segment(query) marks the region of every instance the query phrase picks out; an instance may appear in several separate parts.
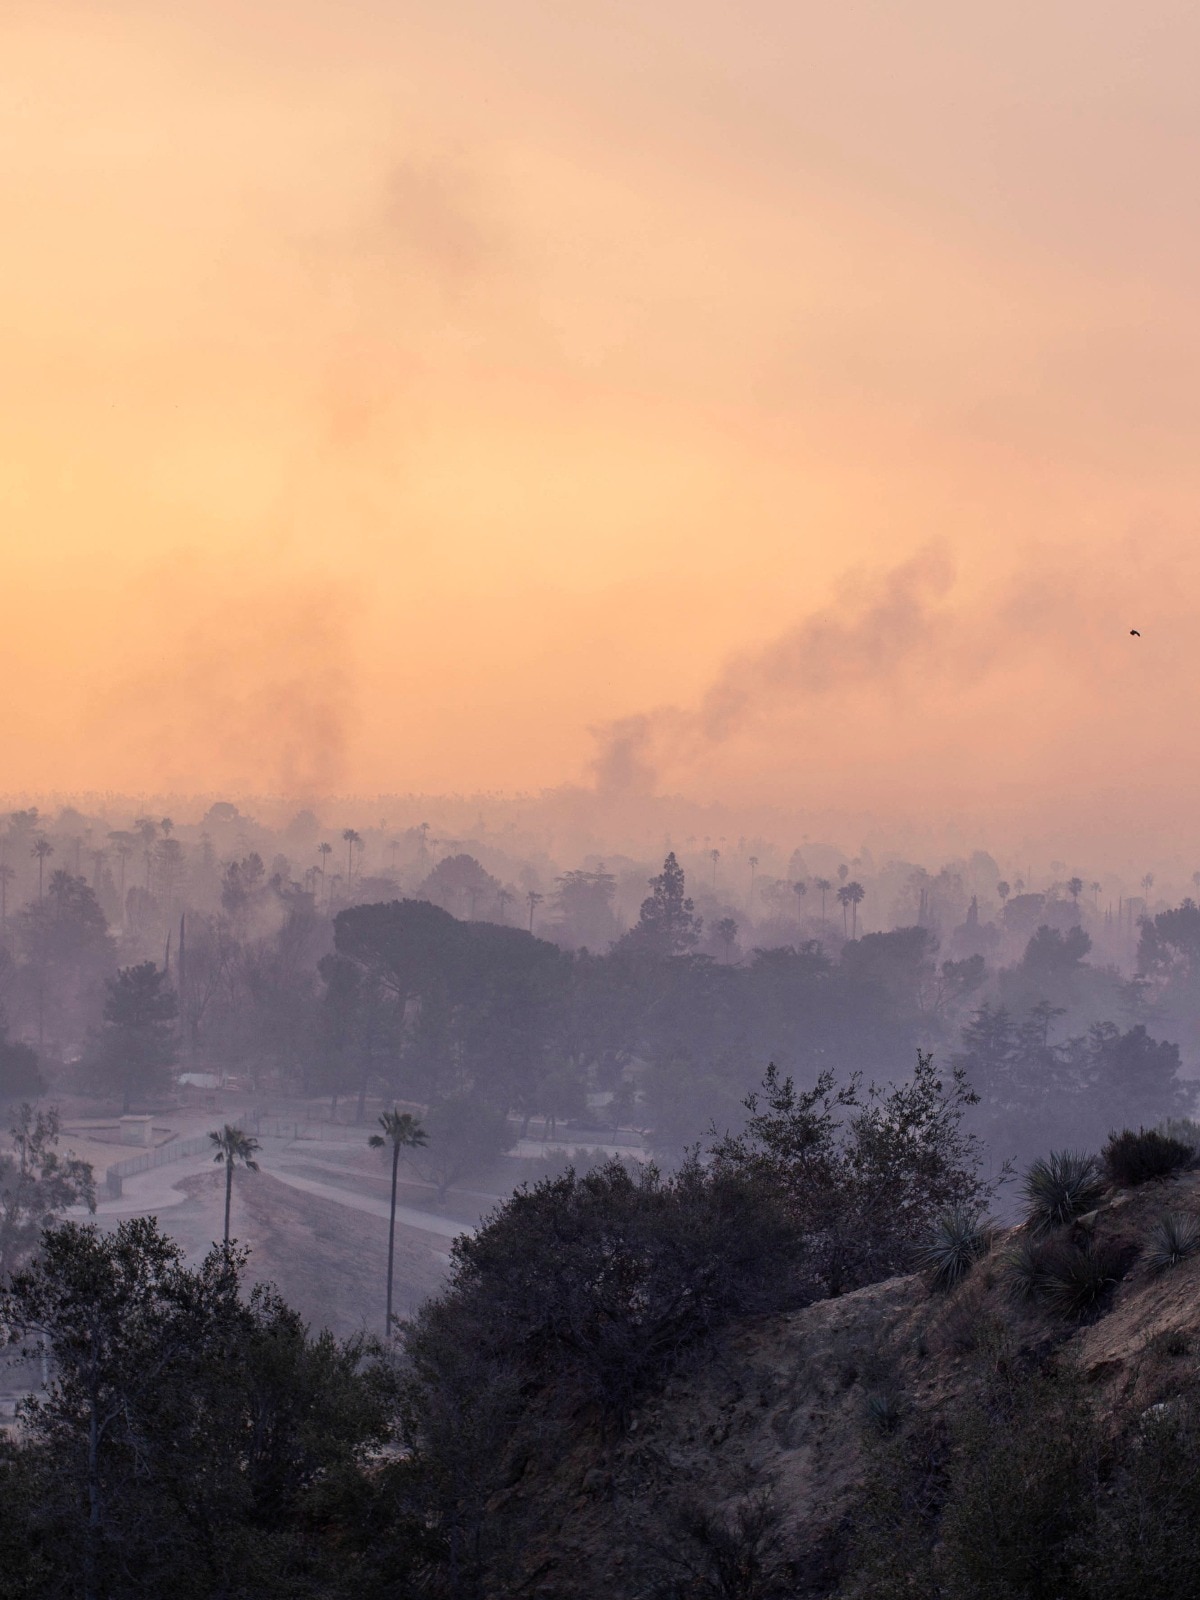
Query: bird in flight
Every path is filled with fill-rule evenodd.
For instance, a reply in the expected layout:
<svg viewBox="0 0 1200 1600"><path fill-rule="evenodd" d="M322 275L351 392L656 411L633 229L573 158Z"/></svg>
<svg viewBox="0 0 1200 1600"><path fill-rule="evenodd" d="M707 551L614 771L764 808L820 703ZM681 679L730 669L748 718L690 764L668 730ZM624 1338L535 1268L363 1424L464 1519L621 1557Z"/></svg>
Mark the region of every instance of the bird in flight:
<svg viewBox="0 0 1200 1600"><path fill-rule="evenodd" d="M1130 635L1136 637L1141 637L1139 630L1135 629L1130 629Z"/></svg>

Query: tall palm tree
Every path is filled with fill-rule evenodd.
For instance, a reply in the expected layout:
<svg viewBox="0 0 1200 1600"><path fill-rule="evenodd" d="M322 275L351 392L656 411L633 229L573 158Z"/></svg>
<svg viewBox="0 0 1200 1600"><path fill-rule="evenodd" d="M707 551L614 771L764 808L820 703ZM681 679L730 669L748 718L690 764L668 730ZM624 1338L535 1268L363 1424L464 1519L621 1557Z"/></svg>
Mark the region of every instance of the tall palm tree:
<svg viewBox="0 0 1200 1600"><path fill-rule="evenodd" d="M814 880L815 886L821 894L821 915L822 927L826 921L826 896L833 886L830 880L822 877Z"/></svg>
<svg viewBox="0 0 1200 1600"><path fill-rule="evenodd" d="M865 891L860 882L852 881L844 887L844 892L851 907L852 918L851 931L852 940L857 938L857 906L865 896Z"/></svg>
<svg viewBox="0 0 1200 1600"><path fill-rule="evenodd" d="M1084 887L1083 880L1077 876L1068 880L1066 886L1076 908L1078 907L1078 898Z"/></svg>
<svg viewBox="0 0 1200 1600"><path fill-rule="evenodd" d="M803 900L807 893L807 885L803 880L799 880L793 883L792 888L797 900L797 910L798 922L802 921L803 904Z"/></svg>
<svg viewBox="0 0 1200 1600"><path fill-rule="evenodd" d="M245 1133L239 1128L226 1124L220 1132L210 1131L209 1137L216 1149L213 1159L215 1163L225 1162L226 1172L226 1184L224 1222L224 1243L228 1246L230 1234L230 1219L233 1173L235 1162L240 1160L247 1170L258 1172L259 1168L253 1158L254 1154L260 1147L258 1141Z"/></svg>
<svg viewBox="0 0 1200 1600"><path fill-rule="evenodd" d="M362 844L361 836L352 828L346 828L342 835L343 841L347 843L348 852L347 891L348 895L352 892L353 872L353 851L356 845Z"/></svg>
<svg viewBox="0 0 1200 1600"><path fill-rule="evenodd" d="M721 853L719 849L715 847L709 851L709 857L712 863L712 886L715 891L717 868Z"/></svg>
<svg viewBox="0 0 1200 1600"><path fill-rule="evenodd" d="M532 890L528 890L527 899L529 910L529 931L532 935L533 929L534 917L536 906L541 902L544 897L542 893Z"/></svg>
<svg viewBox="0 0 1200 1600"><path fill-rule="evenodd" d="M843 910L843 919L844 937L849 937L848 922L848 913L850 902L848 886L843 885L837 889L836 897Z"/></svg>
<svg viewBox="0 0 1200 1600"><path fill-rule="evenodd" d="M506 909L507 905L513 898L512 894L505 888L501 887L497 894L500 916L500 921L502 925L506 925Z"/></svg>
<svg viewBox="0 0 1200 1600"><path fill-rule="evenodd" d="M391 1338L393 1318L394 1235L397 1197L398 1165L401 1149L414 1148L427 1144L427 1136L417 1120L409 1113L401 1113L396 1107L381 1114L378 1120L385 1133L371 1135L368 1142L371 1148L383 1148L390 1143L392 1150L391 1192L388 1255L385 1336Z"/></svg>
<svg viewBox="0 0 1200 1600"><path fill-rule="evenodd" d="M328 858L333 850L333 846L327 842L322 842L316 848L322 859L320 869L323 886L327 889L326 897L328 902L327 870Z"/></svg>
<svg viewBox="0 0 1200 1600"><path fill-rule="evenodd" d="M752 855L747 859L751 870L750 897L750 904L753 908L755 889L756 870L759 863L759 859L756 855Z"/></svg>
<svg viewBox="0 0 1200 1600"><path fill-rule="evenodd" d="M43 898L43 872L45 860L54 853L54 847L45 836L39 836L35 841L31 849L31 855L37 858L38 864L39 892L39 905Z"/></svg>

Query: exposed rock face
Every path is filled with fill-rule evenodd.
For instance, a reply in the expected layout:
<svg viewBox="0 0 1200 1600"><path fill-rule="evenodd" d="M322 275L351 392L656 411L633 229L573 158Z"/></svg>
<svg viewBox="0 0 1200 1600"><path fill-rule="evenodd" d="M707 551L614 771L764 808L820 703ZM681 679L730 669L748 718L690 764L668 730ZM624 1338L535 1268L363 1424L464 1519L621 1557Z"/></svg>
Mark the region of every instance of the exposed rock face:
<svg viewBox="0 0 1200 1600"><path fill-rule="evenodd" d="M1179 1351L1200 1348L1200 1255L1157 1277L1136 1261L1098 1316L1079 1325L1012 1304L1000 1265L1008 1234L958 1289L934 1296L920 1276L897 1278L783 1316L742 1324L718 1342L688 1356L662 1390L638 1409L624 1438L604 1440L588 1417L580 1417L567 1443L525 1461L522 1473L492 1506L511 1525L510 1554L495 1591L557 1600L632 1599L716 1528L750 1523L769 1499L773 1509L763 1548L786 1552L790 1595L833 1593L854 1531L854 1512L879 1434L941 1426L977 1392L990 1365L1073 1362L1102 1413L1116 1421L1168 1403L1180 1377ZM1131 1258L1163 1210L1200 1211L1199 1174L1119 1195L1085 1223L1087 1235L1126 1245Z"/></svg>

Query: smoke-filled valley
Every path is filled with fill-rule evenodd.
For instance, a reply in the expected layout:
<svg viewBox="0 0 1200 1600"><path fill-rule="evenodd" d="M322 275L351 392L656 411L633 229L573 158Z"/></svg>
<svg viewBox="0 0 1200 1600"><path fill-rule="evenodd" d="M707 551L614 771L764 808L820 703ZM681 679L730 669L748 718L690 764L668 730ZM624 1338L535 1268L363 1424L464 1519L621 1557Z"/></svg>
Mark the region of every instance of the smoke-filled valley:
<svg viewBox="0 0 1200 1600"><path fill-rule="evenodd" d="M663 831L657 851L628 830L608 843L568 794L538 803L392 800L379 805L221 801L14 806L0 831L0 1089L13 1129L0 1163L0 1310L13 1345L2 1390L11 1436L0 1464L13 1594L153 1594L186 1551L196 1595L338 1593L537 1594L856 1595L881 1572L880 1518L898 1517L936 1593L974 1595L951 1525L957 1488L931 1522L880 1508L871 1432L917 1451L915 1428L963 1428L995 1384L985 1359L956 1400L927 1401L876 1285L924 1267L935 1298L991 1291L916 1335L932 1350L975 1350L992 1324L1010 1348L1093 1324L1148 1246L1125 1233L1095 1238L1071 1220L1146 1179L1184 1186L1167 1221L1179 1259L1191 1251L1190 1171L1200 1160L1200 879L994 858L982 849L937 862L789 836ZM817 1388L863 1387L863 1421L841 1407L824 1417L813 1486L789 1501L793 1444L695 1457L688 1408L716 1405L708 1362L749 1361L745 1382L777 1384L787 1327L831 1296L856 1306L844 1336L818 1320L805 1345ZM1012 1451L1075 1399L1073 1346L1012 1417ZM640 1418L681 1467L663 1480L627 1443ZM1054 1570L1091 1596L1092 1565L1054 1545ZM548 1466L564 1448L596 1514ZM1037 1173L1049 1157L1053 1221L1039 1223ZM258 1414L281 1418L264 1446L241 1430ZM1099 1428L1134 1426L1107 1389ZM299 1407L326 1417L311 1436L282 1420ZM963 1435L964 1469L992 1471ZM569 1574L580 1554L603 1588ZM201 1524L186 1508L206 1474ZM1081 1461L1069 1493L1092 1493Z"/></svg>

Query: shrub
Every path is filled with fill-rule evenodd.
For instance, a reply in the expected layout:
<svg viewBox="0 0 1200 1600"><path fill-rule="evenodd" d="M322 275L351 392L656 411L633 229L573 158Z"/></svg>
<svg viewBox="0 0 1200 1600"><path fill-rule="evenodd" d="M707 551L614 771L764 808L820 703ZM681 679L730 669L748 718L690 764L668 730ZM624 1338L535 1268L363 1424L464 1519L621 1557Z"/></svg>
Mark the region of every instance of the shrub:
<svg viewBox="0 0 1200 1600"><path fill-rule="evenodd" d="M1168 1176L1193 1164L1195 1157L1190 1144L1157 1131L1140 1128L1136 1133L1129 1129L1111 1134L1103 1152L1104 1166L1110 1181L1121 1186L1130 1187Z"/></svg>
<svg viewBox="0 0 1200 1600"><path fill-rule="evenodd" d="M1200 1218L1192 1214L1168 1211L1157 1221L1151 1230L1146 1256L1147 1267L1156 1273L1165 1271L1200 1249Z"/></svg>
<svg viewBox="0 0 1200 1600"><path fill-rule="evenodd" d="M929 1273L932 1287L936 1290L950 1289L963 1280L977 1260L987 1252L994 1237L994 1224L976 1208L965 1206L954 1206L940 1214L927 1241L919 1247L917 1255L919 1266Z"/></svg>
<svg viewBox="0 0 1200 1600"><path fill-rule="evenodd" d="M1036 1233L1045 1233L1093 1209L1102 1196L1104 1185L1095 1157L1084 1152L1063 1150L1038 1159L1029 1168L1023 1185L1028 1203L1028 1220Z"/></svg>
<svg viewBox="0 0 1200 1600"><path fill-rule="evenodd" d="M1040 1296L1049 1309L1066 1319L1078 1320L1098 1309L1110 1291L1124 1274L1127 1267L1127 1252L1111 1241L1095 1241L1081 1246L1063 1239L1045 1246L1040 1269Z"/></svg>
<svg viewBox="0 0 1200 1600"><path fill-rule="evenodd" d="M1004 1252L1004 1282L1012 1298L1023 1303L1033 1302L1040 1297L1044 1284L1044 1245L1026 1234L1018 1239Z"/></svg>
<svg viewBox="0 0 1200 1600"><path fill-rule="evenodd" d="M864 1413L867 1426L878 1435L886 1436L895 1432L903 1415L903 1406L901 1396L894 1388L889 1387L867 1394L864 1404Z"/></svg>
<svg viewBox="0 0 1200 1600"><path fill-rule="evenodd" d="M1005 1255L1005 1282L1011 1297L1020 1302L1041 1304L1060 1316L1076 1320L1098 1308L1111 1288L1125 1275L1129 1262L1128 1248L1111 1241L1092 1241L1081 1245L1065 1238L1043 1239L1024 1237L1012 1245Z"/></svg>

